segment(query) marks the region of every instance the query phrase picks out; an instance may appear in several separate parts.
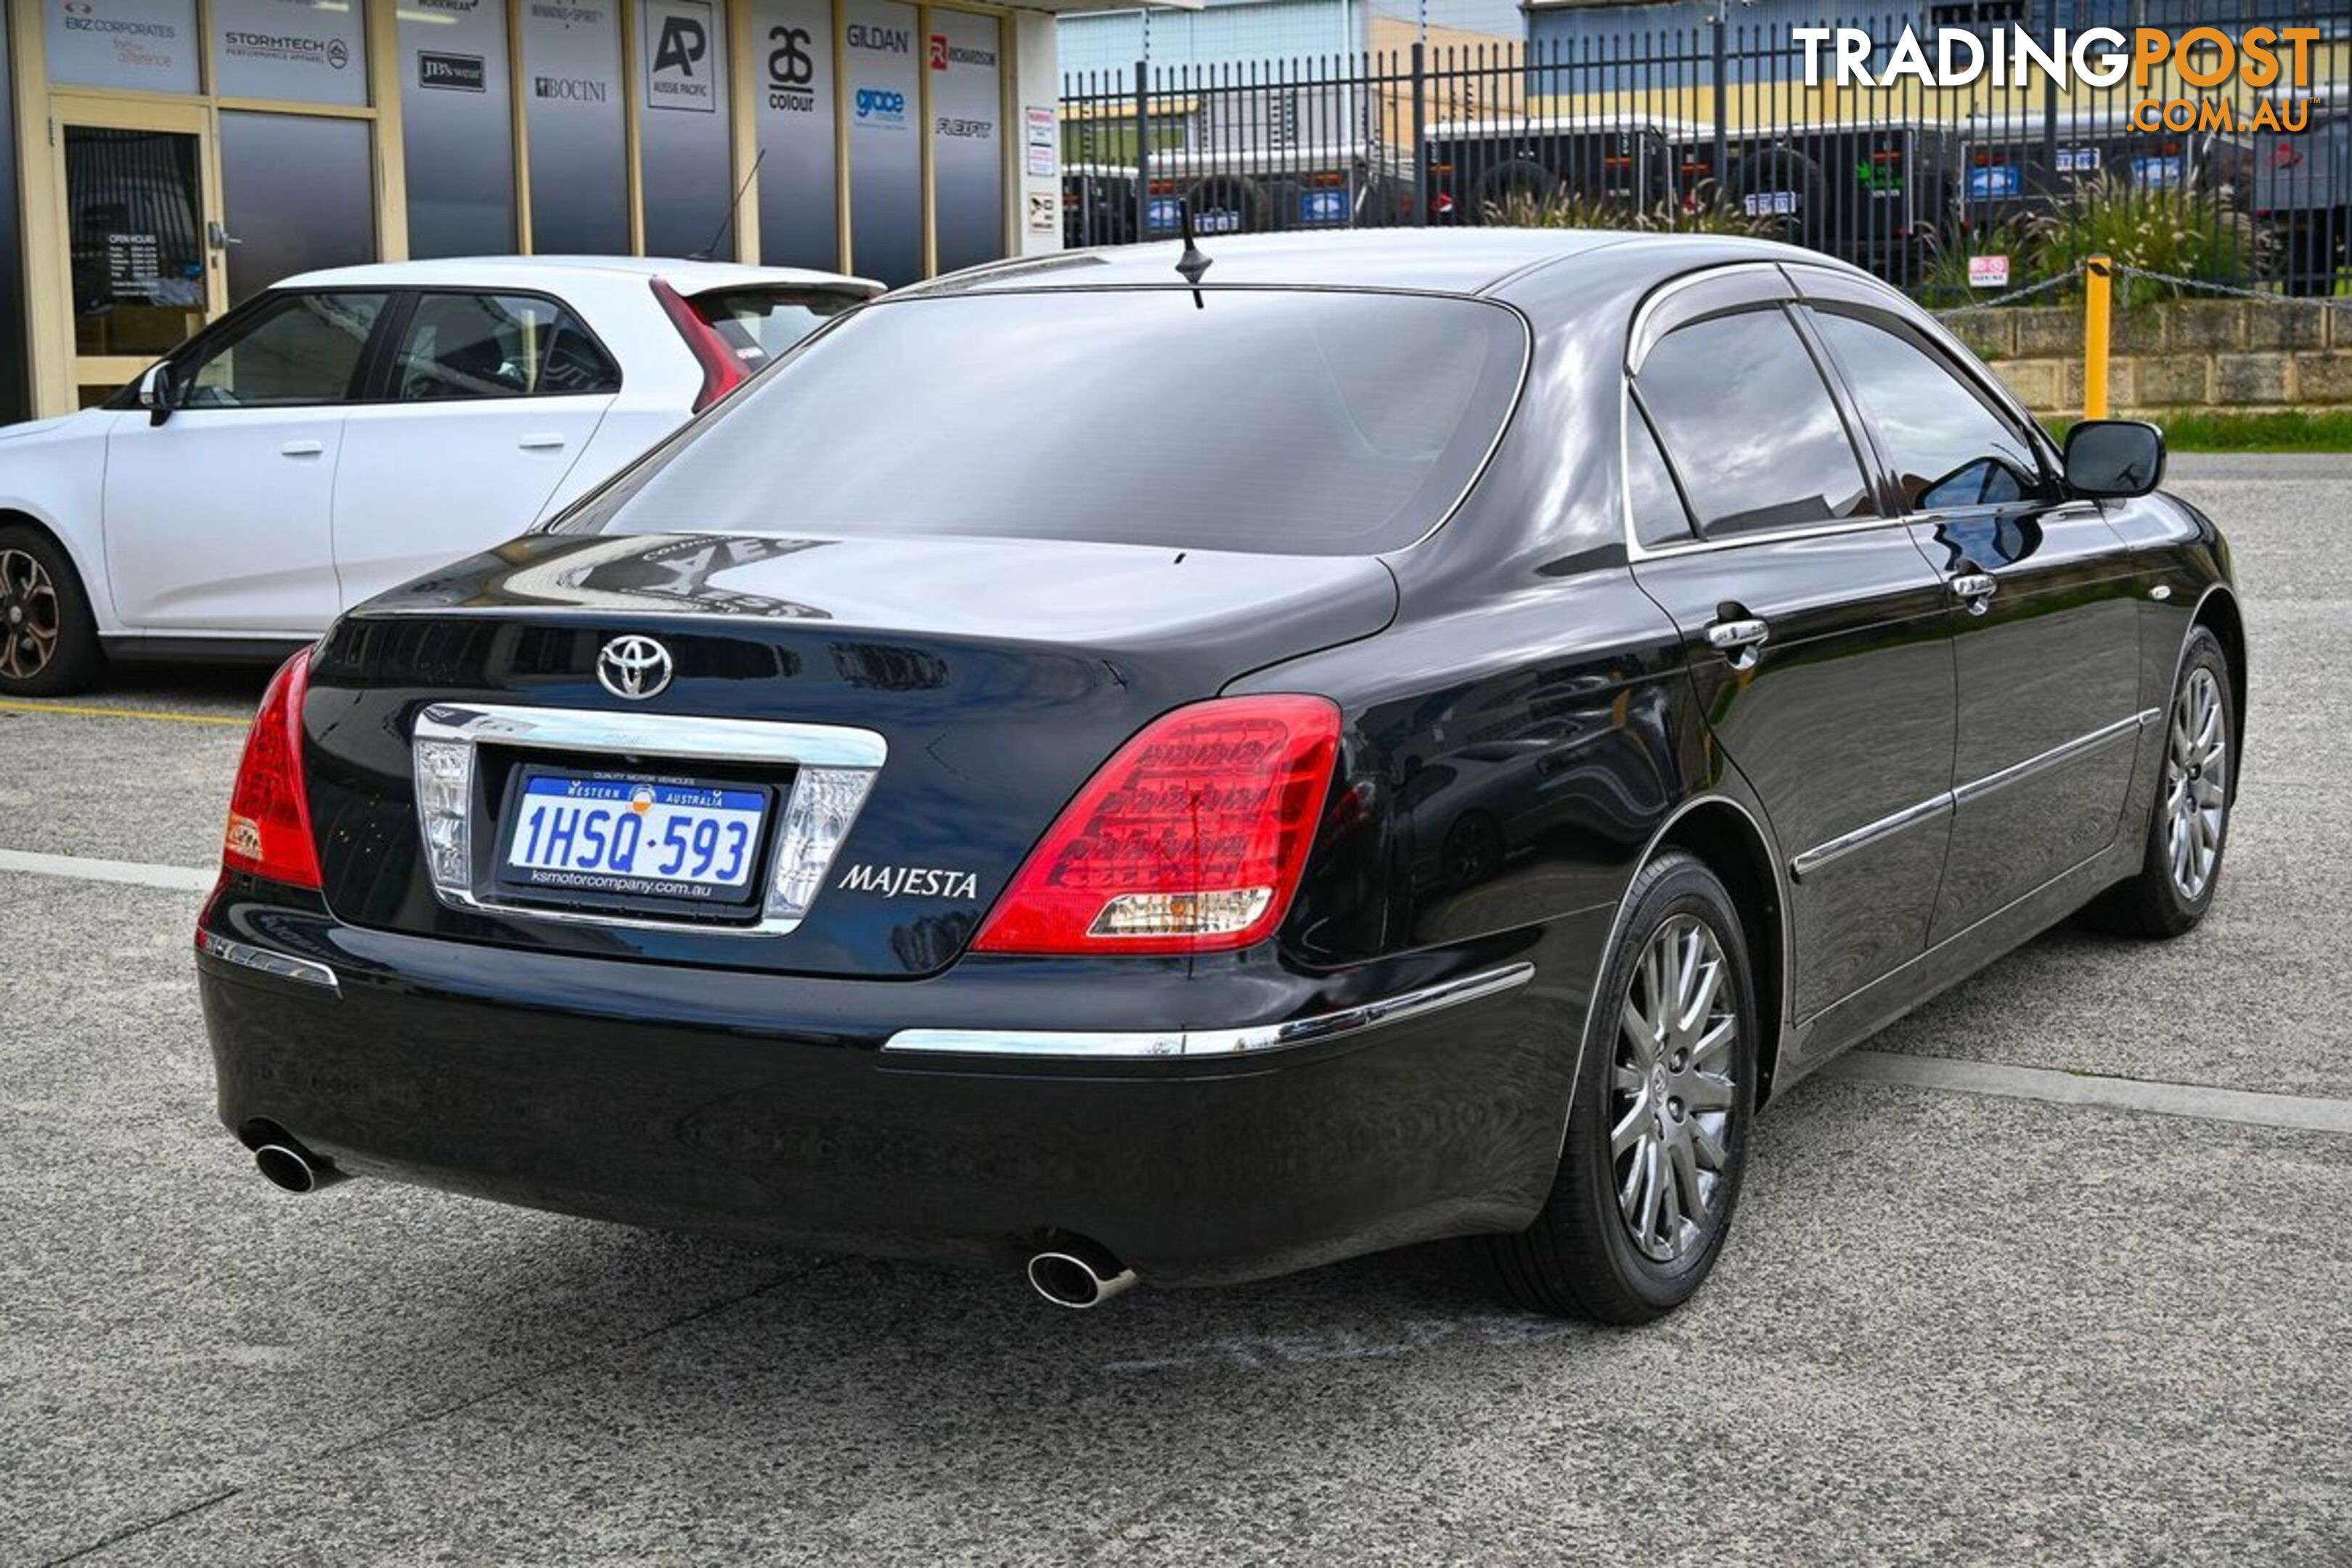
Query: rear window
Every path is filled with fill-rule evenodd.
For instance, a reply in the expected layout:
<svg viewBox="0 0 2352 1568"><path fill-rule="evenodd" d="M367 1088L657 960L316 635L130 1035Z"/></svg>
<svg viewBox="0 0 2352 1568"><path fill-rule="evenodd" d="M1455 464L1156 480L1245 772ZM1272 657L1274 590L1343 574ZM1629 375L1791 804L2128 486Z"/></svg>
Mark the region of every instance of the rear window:
<svg viewBox="0 0 2352 1568"><path fill-rule="evenodd" d="M838 293L768 289L727 290L691 297L687 302L699 319L711 327L748 368L755 369L791 348L826 321L859 302L856 298Z"/></svg>
<svg viewBox="0 0 2352 1568"><path fill-rule="evenodd" d="M1029 537L1278 553L1369 554L1409 545L1437 525L1467 489L1507 418L1526 360L1527 331L1515 312L1468 299L1330 291L1181 289L1147 289L925 296L871 306L823 336L566 521L567 531Z"/></svg>

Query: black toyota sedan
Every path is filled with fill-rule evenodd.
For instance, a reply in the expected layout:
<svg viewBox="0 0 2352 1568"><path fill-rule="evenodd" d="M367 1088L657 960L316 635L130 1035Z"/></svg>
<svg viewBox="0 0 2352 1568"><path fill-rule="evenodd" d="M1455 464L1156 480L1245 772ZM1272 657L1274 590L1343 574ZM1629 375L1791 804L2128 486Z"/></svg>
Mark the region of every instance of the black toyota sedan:
<svg viewBox="0 0 2352 1568"><path fill-rule="evenodd" d="M2076 910L2148 937L2189 930L2216 895L2244 709L2245 643L2225 544L2210 521L2158 490L2164 447L2147 425L2077 424L2062 450L1933 320L1864 273L1795 249L1719 238L1482 230L1212 240L1027 259L951 276L852 311L552 525L360 607L277 676L249 740L197 949L223 1121L285 1187L369 1173L561 1211L800 1245L992 1264L1077 1307L1129 1286L1243 1280L1432 1237L1471 1237L1515 1301L1624 1323L1669 1310L1707 1273L1732 1216L1758 1109L1829 1057Z"/></svg>

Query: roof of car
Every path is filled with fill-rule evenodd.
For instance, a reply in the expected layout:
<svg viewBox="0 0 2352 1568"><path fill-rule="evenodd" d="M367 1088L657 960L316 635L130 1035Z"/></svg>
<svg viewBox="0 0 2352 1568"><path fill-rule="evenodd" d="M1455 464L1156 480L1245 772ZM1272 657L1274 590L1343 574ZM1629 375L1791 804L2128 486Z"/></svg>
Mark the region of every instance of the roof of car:
<svg viewBox="0 0 2352 1568"><path fill-rule="evenodd" d="M1673 236L1607 230L1519 229L1483 226L1344 231L1258 236L1200 236L1194 243L1210 262L1203 286L1377 289L1469 295L1491 293L1519 276L1559 265L1631 266L1663 278L1689 268L1744 259L1829 261L1817 253L1761 240L1704 235ZM1054 289L1186 286L1175 268L1184 247L1167 240L989 263L898 290L898 297Z"/></svg>
<svg viewBox="0 0 2352 1568"><path fill-rule="evenodd" d="M519 286L554 276L590 273L661 279L688 295L730 288L761 287L827 288L872 295L883 291L884 285L872 280L817 270L662 258L552 255L549 256L491 256L363 265L308 272L283 279L277 288L467 286L490 284Z"/></svg>

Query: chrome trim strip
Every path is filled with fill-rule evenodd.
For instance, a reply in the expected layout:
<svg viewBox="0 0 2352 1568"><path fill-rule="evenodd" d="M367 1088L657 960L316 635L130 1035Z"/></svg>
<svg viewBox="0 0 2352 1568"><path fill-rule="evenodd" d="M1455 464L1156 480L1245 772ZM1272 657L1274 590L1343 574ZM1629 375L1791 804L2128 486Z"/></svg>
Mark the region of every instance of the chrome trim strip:
<svg viewBox="0 0 2352 1568"><path fill-rule="evenodd" d="M1953 793L1956 804L1965 804L2035 775L2127 734L2132 734L2161 716L2158 710L2149 710L2110 724L1957 788Z"/></svg>
<svg viewBox="0 0 2352 1568"><path fill-rule="evenodd" d="M1806 876L1867 846L1949 812L1955 806L1955 792L1947 791L1851 831L1796 856L1790 863L1790 878L1801 881Z"/></svg>
<svg viewBox="0 0 2352 1568"><path fill-rule="evenodd" d="M416 721L415 737L550 750L630 753L674 758L781 763L794 765L879 769L887 759L884 737L866 730L798 722L480 704L436 703L425 709Z"/></svg>
<svg viewBox="0 0 2352 1568"><path fill-rule="evenodd" d="M436 893L445 906L572 924L733 937L788 935L803 921L887 755L887 741L877 732L856 728L801 722L445 702L426 707L416 718L411 746L418 823ZM776 847L771 853L759 920L750 924L725 924L598 913L495 898L473 882L446 880L434 872L423 742L463 747L469 793L474 746L483 743L544 751L605 762L617 755L765 763L793 768L794 783L782 806ZM830 833L834 848L811 873L814 842ZM805 894L788 895L781 882L795 868L794 882L814 882ZM472 806L469 802L464 854L470 862Z"/></svg>
<svg viewBox="0 0 2352 1568"><path fill-rule="evenodd" d="M278 977L314 985L339 995L341 984L334 971L325 964L221 936L207 930L197 933L200 950L215 958Z"/></svg>
<svg viewBox="0 0 2352 1568"><path fill-rule="evenodd" d="M1503 994L1526 984L1534 975L1534 965L1524 963L1452 980L1352 1007L1276 1024L1211 1030L1119 1031L1065 1031L1018 1029L913 1028L898 1031L883 1046L885 1052L1052 1059L1196 1058L1262 1052L1319 1043Z"/></svg>
<svg viewBox="0 0 2352 1568"><path fill-rule="evenodd" d="M2161 710L2150 709L2079 737L1990 774L1908 806L1799 854L1790 863L1790 876L1797 880L1863 847L2062 763L2161 720Z"/></svg>

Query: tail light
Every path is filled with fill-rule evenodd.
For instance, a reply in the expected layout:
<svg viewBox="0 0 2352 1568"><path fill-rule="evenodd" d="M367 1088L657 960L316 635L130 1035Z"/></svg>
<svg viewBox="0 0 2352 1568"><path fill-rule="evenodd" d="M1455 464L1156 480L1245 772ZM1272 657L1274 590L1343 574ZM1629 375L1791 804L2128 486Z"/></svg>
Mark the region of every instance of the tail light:
<svg viewBox="0 0 2352 1568"><path fill-rule="evenodd" d="M301 714L312 652L306 647L288 660L271 679L247 737L232 795L224 838L224 870L247 873L273 881L317 890L321 885L301 766Z"/></svg>
<svg viewBox="0 0 2352 1568"><path fill-rule="evenodd" d="M703 371L703 384L691 407L697 415L719 402L750 378L750 370L727 340L668 284L656 279L650 287Z"/></svg>
<svg viewBox="0 0 2352 1568"><path fill-rule="evenodd" d="M1146 727L1100 768L1034 849L973 941L974 951L1038 954L1191 953L1234 949L1255 943L1279 927L1296 892L1330 784L1338 751L1339 715L1328 700L1302 694L1221 698L1176 710Z"/></svg>

